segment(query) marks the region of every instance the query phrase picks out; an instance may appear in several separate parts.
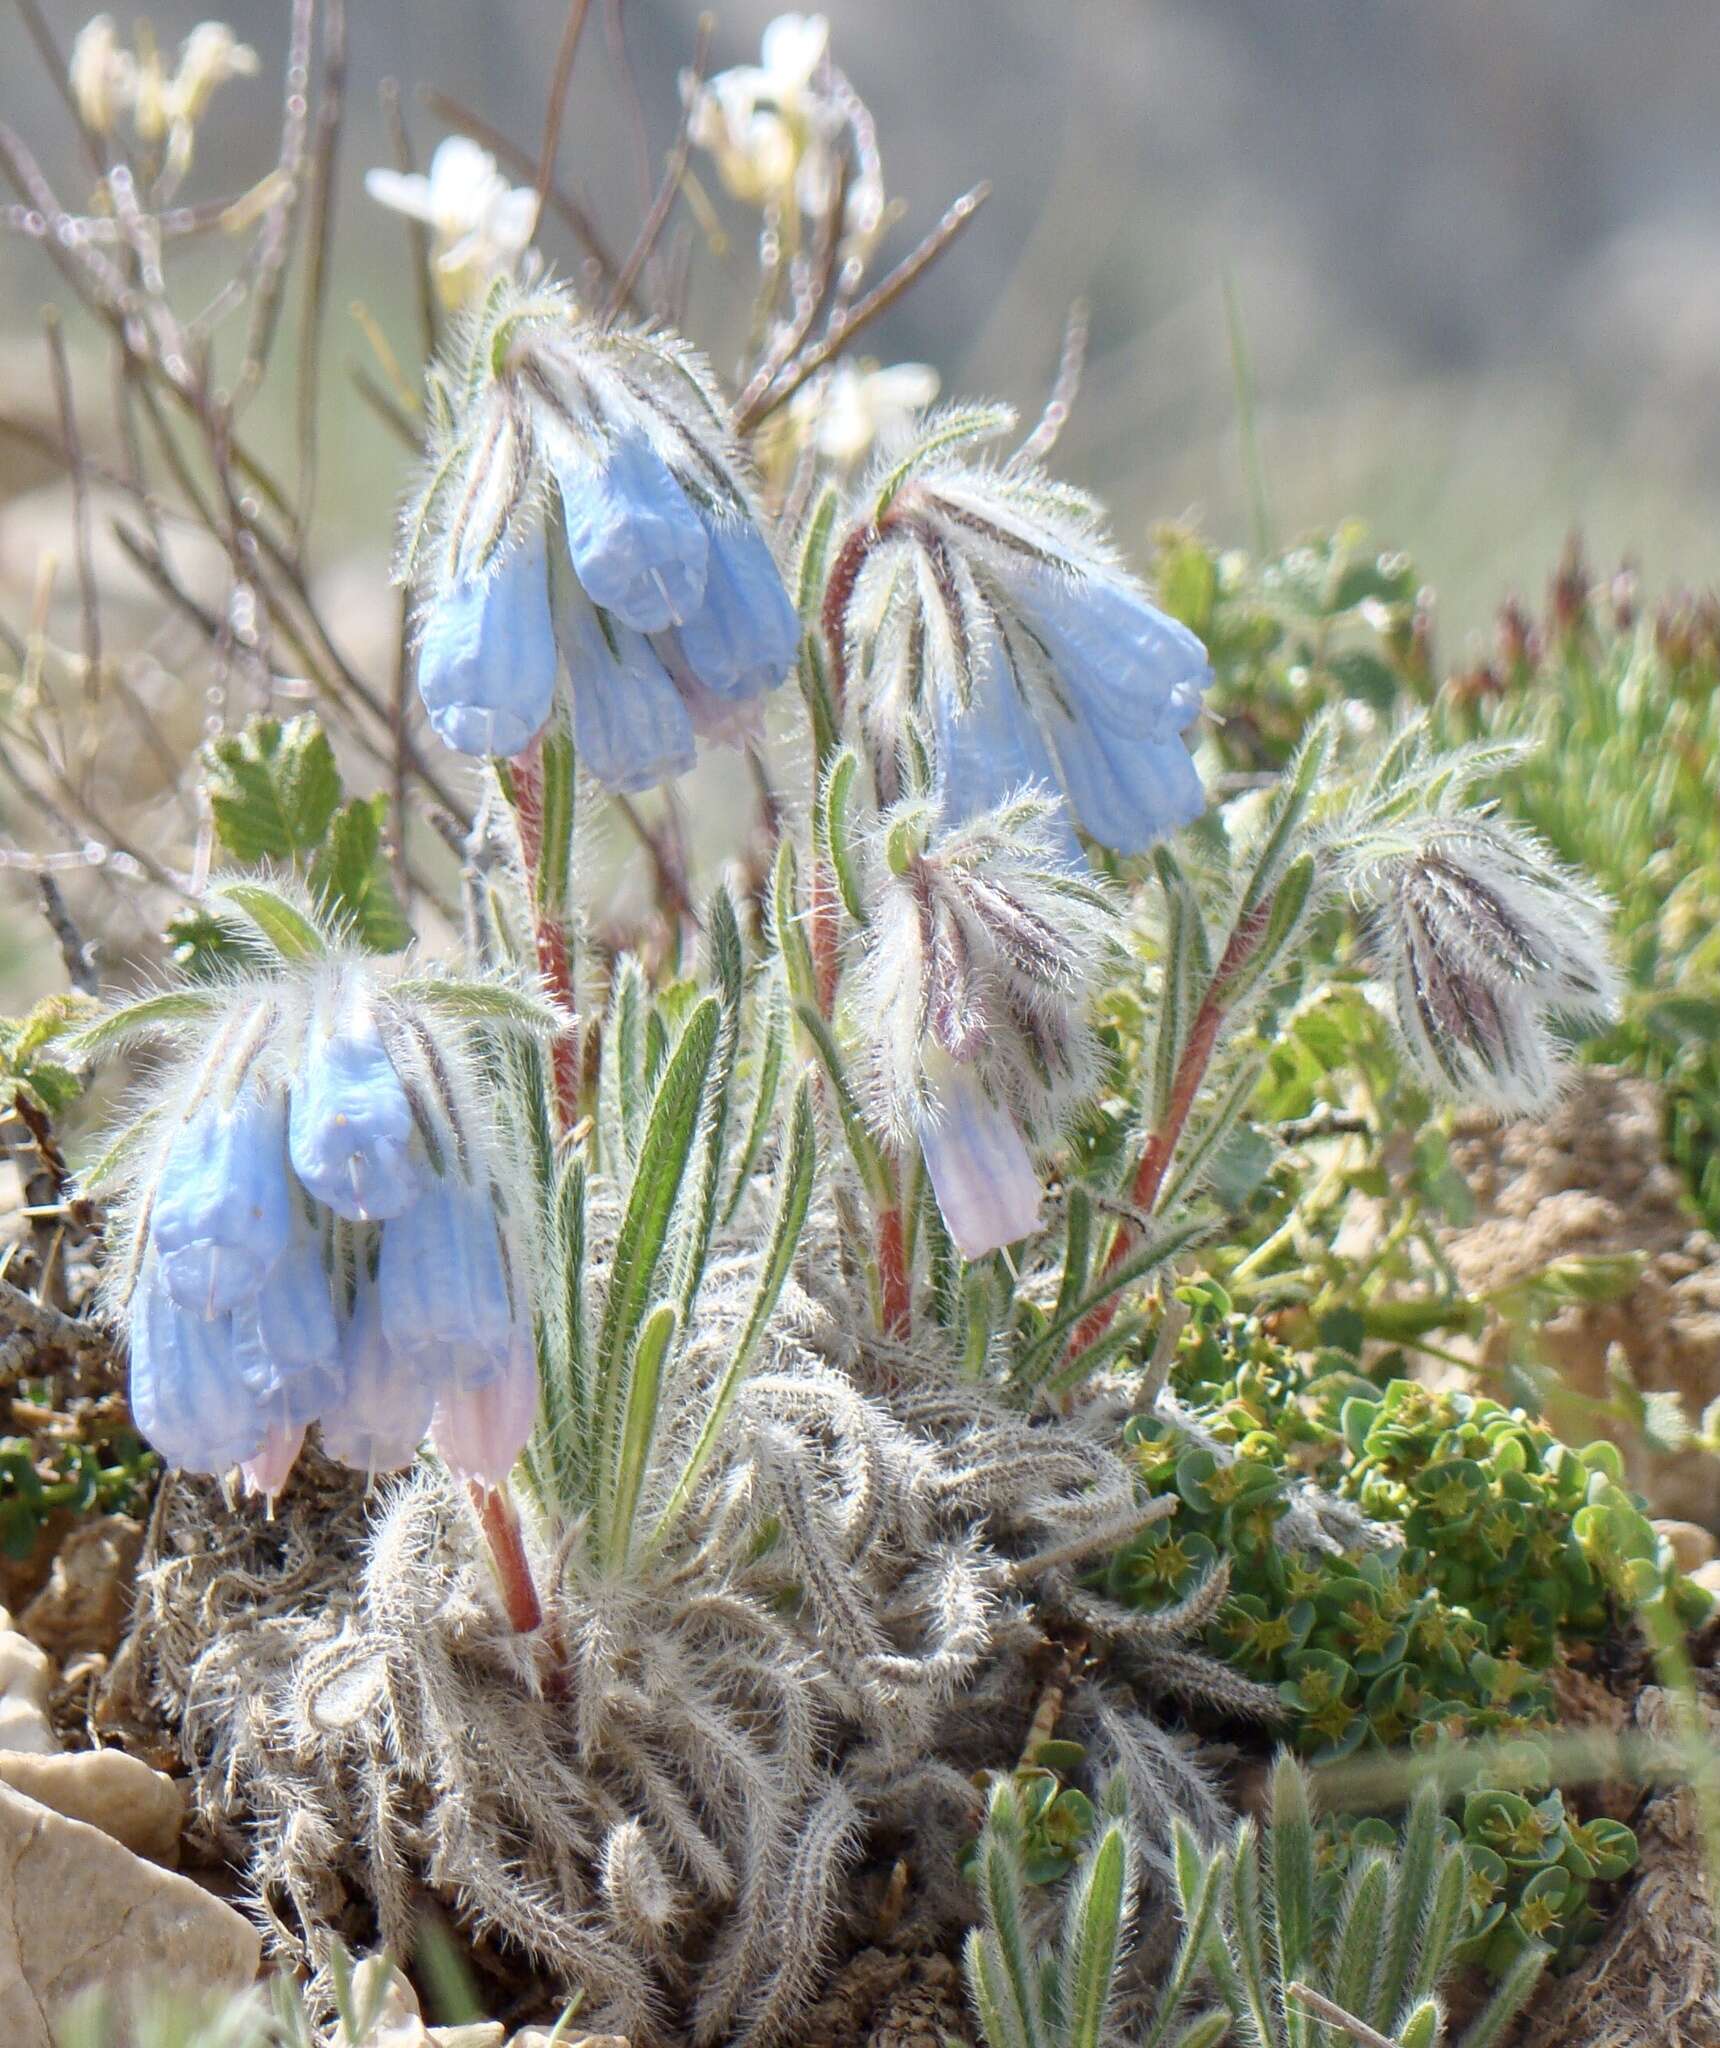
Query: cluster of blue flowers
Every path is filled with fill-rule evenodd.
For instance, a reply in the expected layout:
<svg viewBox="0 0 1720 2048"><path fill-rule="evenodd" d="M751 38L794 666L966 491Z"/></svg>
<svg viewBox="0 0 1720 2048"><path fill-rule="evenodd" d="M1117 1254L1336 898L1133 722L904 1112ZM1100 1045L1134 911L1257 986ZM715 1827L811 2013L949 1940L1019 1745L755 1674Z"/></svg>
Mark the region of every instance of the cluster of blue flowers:
<svg viewBox="0 0 1720 2048"><path fill-rule="evenodd" d="M499 1481L516 1458L535 1417L537 1389L529 1303L470 1134L453 1124L443 1053L419 1089L408 1032L402 1041L403 1079L360 973L325 975L306 1007L296 1062L282 1063L277 1050L286 1020L278 993L240 1011L191 1085L186 1112L163 1146L142 1222L141 1263L132 1304L132 1410L143 1435L174 1465L215 1474L240 1464L263 1491L277 1492L314 1420L331 1455L370 1473L408 1465L428 1432L449 1465L471 1477Z"/></svg>
<svg viewBox="0 0 1720 2048"><path fill-rule="evenodd" d="M1081 859L1069 817L1094 841L1131 856L1201 815L1206 797L1183 734L1196 720L1211 673L1205 649L1194 634L1151 604L1139 587L1104 572L1077 581L1040 569L1013 582L1013 632L988 619L966 700L954 689L937 692L934 714L937 760L946 818L957 824L996 807L1026 785L1067 799L1062 848L1073 862Z"/></svg>
<svg viewBox="0 0 1720 2048"><path fill-rule="evenodd" d="M435 574L422 571L418 683L434 729L448 744L468 754L512 756L526 749L552 716L559 667L569 677L575 750L605 788L631 793L691 770L699 738L734 741L757 733L757 698L781 682L795 659L800 625L743 483L741 462L690 364L663 351L648 364L658 375L620 378L606 357L623 343L636 354L653 346L639 337L600 337L554 300L513 327L513 379L473 403L485 430L463 421L453 429L465 460L439 460L438 475L462 480L462 503L492 501L510 509L486 527L459 524ZM506 431L492 431L496 405L506 406Z"/></svg>

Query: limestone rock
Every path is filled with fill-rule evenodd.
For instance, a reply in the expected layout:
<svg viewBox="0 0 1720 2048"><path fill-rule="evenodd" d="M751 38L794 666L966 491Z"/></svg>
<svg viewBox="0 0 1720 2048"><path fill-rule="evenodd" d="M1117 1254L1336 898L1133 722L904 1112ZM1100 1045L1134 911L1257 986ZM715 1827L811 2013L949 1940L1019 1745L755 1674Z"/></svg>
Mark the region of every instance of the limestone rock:
<svg viewBox="0 0 1720 2048"><path fill-rule="evenodd" d="M261 1948L257 1931L233 1909L183 1878L145 1862L96 1829L60 1815L6 1787L0 1787L0 2039L10 2048L53 2048L52 2027L78 1995L98 1986L122 1997L130 1988L167 1981L211 1991L239 1991L254 1981Z"/></svg>
<svg viewBox="0 0 1720 2048"><path fill-rule="evenodd" d="M52 1755L60 1749L46 1710L53 1675L51 1663L43 1651L13 1627L10 1614L0 1607L0 1752L13 1751L39 1756Z"/></svg>
<svg viewBox="0 0 1720 2048"><path fill-rule="evenodd" d="M118 1749L80 1751L53 1756L0 1753L0 1782L62 1815L95 1827L139 1856L170 1867L177 1864L186 1803L183 1788L176 1780Z"/></svg>
<svg viewBox="0 0 1720 2048"><path fill-rule="evenodd" d="M1660 1519L1652 1525L1668 1543L1680 1570L1689 1574L1714 1561L1720 1554L1720 1546L1709 1530L1697 1524L1685 1521Z"/></svg>
<svg viewBox="0 0 1720 2048"><path fill-rule="evenodd" d="M48 1581L19 1616L20 1630L63 1664L74 1655L94 1653L111 1657L121 1640L129 1618L133 1578L142 1546L144 1525L129 1516L111 1515L77 1525L57 1551Z"/></svg>
<svg viewBox="0 0 1720 2048"><path fill-rule="evenodd" d="M558 2040L552 2027L529 2026L516 2032L508 2041L508 2048L550 2048L553 2042L555 2048L630 2048L628 2037L605 2035L571 2035L564 2030Z"/></svg>

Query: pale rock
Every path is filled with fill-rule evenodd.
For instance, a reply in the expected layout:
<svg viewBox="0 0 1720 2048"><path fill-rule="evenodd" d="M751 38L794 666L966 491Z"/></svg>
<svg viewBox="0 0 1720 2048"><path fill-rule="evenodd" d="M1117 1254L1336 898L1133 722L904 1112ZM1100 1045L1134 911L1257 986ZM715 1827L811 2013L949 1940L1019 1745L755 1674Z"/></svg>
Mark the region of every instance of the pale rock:
<svg viewBox="0 0 1720 2048"><path fill-rule="evenodd" d="M628 2037L600 2035L571 2035L564 2030L559 2037L551 2027L530 2026L516 2032L508 2042L508 2048L631 2048Z"/></svg>
<svg viewBox="0 0 1720 2048"><path fill-rule="evenodd" d="M1720 1603L1720 1561L1711 1561L1698 1566L1689 1575L1693 1583L1708 1593L1711 1597Z"/></svg>
<svg viewBox="0 0 1720 2048"><path fill-rule="evenodd" d="M1657 1518L1652 1525L1657 1533L1668 1542L1678 1569L1688 1575L1720 1556L1720 1545L1707 1529L1692 1522Z"/></svg>
<svg viewBox="0 0 1720 2048"><path fill-rule="evenodd" d="M18 1624L22 1632L64 1664L74 1655L93 1653L112 1657L129 1620L133 1580L144 1537L143 1524L131 1517L112 1514L74 1527L58 1549L47 1584L22 1611Z"/></svg>
<svg viewBox="0 0 1720 2048"><path fill-rule="evenodd" d="M146 1862L92 1826L62 1816L6 1787L0 1787L0 2040L9 2048L54 2048L52 2030L78 1996L97 1987L124 1996L131 1988L169 1982L205 1991L238 1992L254 1982L261 1948L258 1933L237 1911L185 1879Z"/></svg>
<svg viewBox="0 0 1720 2048"><path fill-rule="evenodd" d="M56 1754L60 1746L48 1718L47 1703L53 1674L51 1662L41 1649L14 1628L8 1611L0 1607L0 1752L13 1751L39 1756Z"/></svg>
<svg viewBox="0 0 1720 2048"><path fill-rule="evenodd" d="M0 1782L62 1815L95 1827L138 1855L171 1867L177 1864L186 1805L184 1790L177 1781L122 1750L105 1748L50 1756L0 1753Z"/></svg>

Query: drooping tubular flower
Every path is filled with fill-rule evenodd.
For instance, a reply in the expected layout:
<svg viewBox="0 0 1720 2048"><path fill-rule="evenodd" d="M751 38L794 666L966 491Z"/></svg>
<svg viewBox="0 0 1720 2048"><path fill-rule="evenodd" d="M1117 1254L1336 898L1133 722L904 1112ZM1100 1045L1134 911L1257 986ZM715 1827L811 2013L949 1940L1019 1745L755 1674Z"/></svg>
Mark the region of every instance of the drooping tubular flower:
<svg viewBox="0 0 1720 2048"><path fill-rule="evenodd" d="M145 1031L166 1031L174 1049L154 1079L117 1208L130 1249L109 1275L109 1310L130 1336L132 1408L141 1431L170 1463L214 1474L237 1465L264 1491L278 1491L309 1426L320 1422L329 1452L372 1473L409 1463L428 1431L448 1465L468 1476L498 1482L523 1448L537 1405L530 1232L503 1192L517 1179L506 1135L481 1109L480 1033L553 1031L563 1019L539 998L508 986L394 972L330 943L282 958L275 970L150 998L113 1014L87 1034L92 1051Z"/></svg>
<svg viewBox="0 0 1720 2048"><path fill-rule="evenodd" d="M892 788L911 728L935 756L944 818L955 824L992 808L1026 783L1064 799L1064 849L1074 851L1073 826L1119 853L1134 854L1197 817L1205 804L1200 779L1182 736L1195 721L1211 674L1204 648L1189 630L1155 607L1107 542L1095 504L1029 465L976 463L963 450L1007 429L1013 416L999 408L933 415L908 453L886 454L870 492L870 515L853 530L833 573L839 653L857 694L882 788Z"/></svg>
<svg viewBox="0 0 1720 2048"><path fill-rule="evenodd" d="M1559 1093L1568 1058L1555 1026L1602 1027L1618 1015L1618 979L1608 952L1605 905L1528 834L1496 817L1469 811L1379 826L1357 842L1348 865L1348 884L1365 913L1364 931L1408 1051L1436 1090L1513 1115L1544 1107Z"/></svg>
<svg viewBox="0 0 1720 2048"><path fill-rule="evenodd" d="M559 662L570 683L575 748L597 778L612 790L642 790L692 768L698 737L733 741L757 730L758 699L786 676L798 649L799 623L762 527L749 473L703 361L674 338L601 326L553 289L526 293L496 286L471 337L471 359L434 380L428 479L407 520L402 573L418 591L418 684L434 728L447 743L467 753L519 754L554 712Z"/></svg>
<svg viewBox="0 0 1720 2048"><path fill-rule="evenodd" d="M971 1260L1033 1233L1039 1222L1041 1189L1032 1148L1051 1139L1067 1109L1092 1091L1099 1056L1087 1013L1089 993L1117 936L1117 909L1090 875L1063 860L1054 802L1029 791L956 827L943 826L935 800L908 799L882 820L880 869L855 990L855 1016L864 1035L868 1107L874 1121L891 1143L921 1147L943 1220L958 1251Z"/></svg>

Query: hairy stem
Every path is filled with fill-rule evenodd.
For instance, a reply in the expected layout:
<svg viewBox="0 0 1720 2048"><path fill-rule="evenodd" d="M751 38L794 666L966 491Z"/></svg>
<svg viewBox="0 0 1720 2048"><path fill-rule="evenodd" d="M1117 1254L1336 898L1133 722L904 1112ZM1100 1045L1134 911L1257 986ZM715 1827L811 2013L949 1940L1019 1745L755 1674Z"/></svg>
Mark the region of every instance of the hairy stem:
<svg viewBox="0 0 1720 2048"><path fill-rule="evenodd" d="M883 1327L887 1335L905 1339L911 1328L911 1297L906 1257L903 1217L900 1205L883 1209L878 1218L878 1266Z"/></svg>
<svg viewBox="0 0 1720 2048"><path fill-rule="evenodd" d="M469 1480L468 1493L488 1546L504 1610L517 1633L530 1634L542 1626L543 1610L524 1546L519 1515L505 1484L490 1489Z"/></svg>
<svg viewBox="0 0 1720 2048"><path fill-rule="evenodd" d="M566 918L543 902L539 886L539 873L543 852L543 782L540 741L507 765L507 779L516 819L528 897L532 905L533 935L539 971L548 993L566 1010L570 1018L575 1014L571 942ZM557 1116L563 1135L573 1129L579 1118L580 1083L578 1046L572 1026L557 1034L550 1050Z"/></svg>
<svg viewBox="0 0 1720 2048"><path fill-rule="evenodd" d="M1130 1202L1138 1213L1151 1215L1229 1013L1226 1000L1229 983L1254 950L1266 928L1272 906L1270 897L1243 914L1232 932L1193 1021L1174 1073L1170 1096L1163 1117L1149 1135L1131 1185ZM1073 1358L1104 1336L1122 1304L1115 1295L1076 1328L1066 1357ZM1131 1252L1137 1239L1134 1225L1126 1220L1119 1224L1103 1268L1108 1274Z"/></svg>

